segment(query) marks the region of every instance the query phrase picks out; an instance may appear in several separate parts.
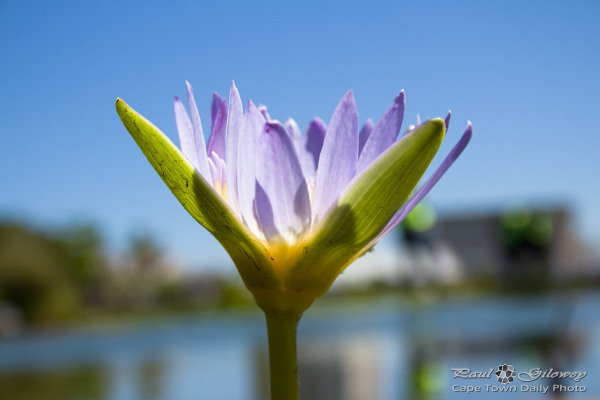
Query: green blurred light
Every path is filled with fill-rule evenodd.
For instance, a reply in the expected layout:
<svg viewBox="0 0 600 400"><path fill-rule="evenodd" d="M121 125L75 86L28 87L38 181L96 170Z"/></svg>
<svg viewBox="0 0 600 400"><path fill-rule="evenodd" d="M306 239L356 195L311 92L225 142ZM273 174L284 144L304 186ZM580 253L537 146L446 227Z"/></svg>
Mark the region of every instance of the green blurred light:
<svg viewBox="0 0 600 400"><path fill-rule="evenodd" d="M425 232L431 229L434 225L436 221L436 214L434 208L429 203L425 203L421 202L414 208L412 212L408 215L404 221L405 228L411 231L420 232Z"/></svg>
<svg viewBox="0 0 600 400"><path fill-rule="evenodd" d="M533 219L533 215L530 208L526 206L518 204L514 204L507 207L504 212L502 218L502 224L505 229L516 231L521 230L527 228Z"/></svg>

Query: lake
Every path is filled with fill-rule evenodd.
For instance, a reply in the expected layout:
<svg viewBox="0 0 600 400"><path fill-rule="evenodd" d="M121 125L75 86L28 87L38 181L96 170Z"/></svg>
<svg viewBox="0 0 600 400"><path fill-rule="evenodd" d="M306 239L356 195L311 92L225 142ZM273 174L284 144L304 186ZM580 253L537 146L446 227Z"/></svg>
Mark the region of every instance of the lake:
<svg viewBox="0 0 600 400"><path fill-rule="evenodd" d="M394 297L376 300L327 303L309 310L300 322L298 343L301 398L315 400L406 399L592 398L600 395L600 292L583 292L521 297L496 296L453 298L424 297L409 303ZM267 398L268 377L266 371L266 329L261 313L226 313L166 318L159 321L92 330L37 334L0 340L0 398L10 400L182 400L198 399L219 400L250 400ZM515 375L512 382L500 383L494 374L501 364L512 367Z"/></svg>

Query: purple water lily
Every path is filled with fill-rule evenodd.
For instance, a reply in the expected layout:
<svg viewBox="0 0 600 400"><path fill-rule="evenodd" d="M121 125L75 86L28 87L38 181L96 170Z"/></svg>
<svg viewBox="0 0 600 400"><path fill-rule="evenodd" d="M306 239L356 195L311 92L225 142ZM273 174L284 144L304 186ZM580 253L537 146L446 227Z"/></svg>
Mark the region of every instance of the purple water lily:
<svg viewBox="0 0 600 400"><path fill-rule="evenodd" d="M340 195L366 170L397 141L405 113L405 96L402 90L376 124L369 119L359 131L357 108L351 90L345 94L335 110L328 126L319 117L312 120L304 136L293 118L284 123L271 119L264 106L256 106L249 100L244 114L240 95L232 82L228 106L226 100L214 94L211 111L211 135L206 145L191 85L187 82L187 94L191 120L179 98L175 99L175 115L182 152L201 175L214 189L255 236L266 243L271 250L300 243L335 206ZM440 166L421 188L399 209L383 229L365 248L369 248L398 225L425 196L457 158L470 140L472 130L469 122L464 134ZM407 135L422 124L418 120L416 125L411 126ZM447 130L450 118L450 112L444 121Z"/></svg>

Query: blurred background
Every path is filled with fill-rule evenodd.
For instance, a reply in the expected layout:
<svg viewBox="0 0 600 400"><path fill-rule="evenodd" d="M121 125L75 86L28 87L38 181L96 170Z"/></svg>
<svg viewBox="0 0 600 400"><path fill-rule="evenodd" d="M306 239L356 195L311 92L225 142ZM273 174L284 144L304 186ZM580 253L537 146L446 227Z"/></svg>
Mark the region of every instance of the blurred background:
<svg viewBox="0 0 600 400"><path fill-rule="evenodd" d="M406 127L420 118L443 116L452 109L452 123L432 172L472 120L474 139L459 160L403 225L346 270L329 292L307 311L299 327L301 399L464 399L454 385L483 385L476 398L600 398L600 212L597 153L600 143L595 119L600 107L600 2L532 0L496 2L443 1L331 2L112 2L0 2L0 372L0 398L12 400L267 399L266 331L263 319L222 247L185 212L149 165L116 116L114 101L120 96L177 142L172 103L174 95L185 95L185 80L191 81L207 134L212 91L226 96L233 78L244 101L267 104L274 119L294 118L303 129L315 115L328 121L342 94L353 89L361 120L378 119L402 88L407 92ZM452 367L486 372L506 362L518 370L586 371L589 375L581 381L542 378L532 384L563 385L566 390L543 394L531 390L500 394L484 389L496 379L455 379Z"/></svg>

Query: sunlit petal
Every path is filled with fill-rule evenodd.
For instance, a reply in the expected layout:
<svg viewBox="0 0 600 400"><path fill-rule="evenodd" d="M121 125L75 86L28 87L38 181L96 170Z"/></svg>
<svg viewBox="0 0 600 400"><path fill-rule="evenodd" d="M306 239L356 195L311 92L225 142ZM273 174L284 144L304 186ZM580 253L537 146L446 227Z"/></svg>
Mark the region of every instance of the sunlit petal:
<svg viewBox="0 0 600 400"><path fill-rule="evenodd" d="M394 101L374 127L373 130L366 141L359 158L357 166L357 172L364 170L367 166L394 143L400 131L403 120L405 109L405 96L403 90L394 100Z"/></svg>
<svg viewBox="0 0 600 400"><path fill-rule="evenodd" d="M313 220L317 221L328 209L355 174L358 157L358 117L355 100L351 90L345 94L334 112L326 132L322 149L320 155L313 200Z"/></svg>
<svg viewBox="0 0 600 400"><path fill-rule="evenodd" d="M257 141L256 149L258 162L256 168L257 190L261 192L256 198L256 208L259 219L267 240L278 240L277 235L289 244L293 244L310 226L311 209L307 186L292 142L284 127L280 124L275 122L269 122L265 126Z"/></svg>

